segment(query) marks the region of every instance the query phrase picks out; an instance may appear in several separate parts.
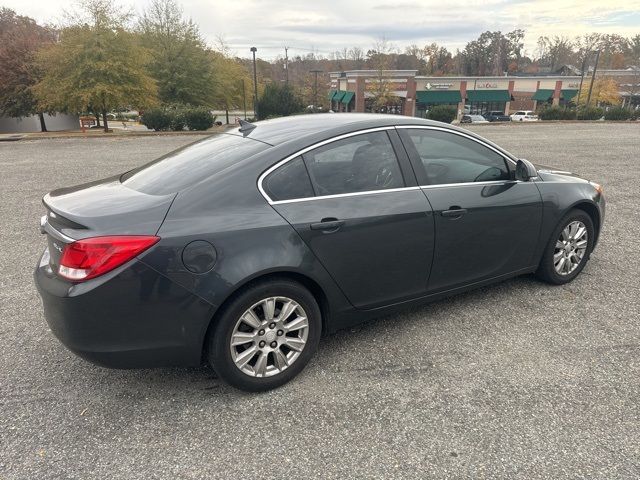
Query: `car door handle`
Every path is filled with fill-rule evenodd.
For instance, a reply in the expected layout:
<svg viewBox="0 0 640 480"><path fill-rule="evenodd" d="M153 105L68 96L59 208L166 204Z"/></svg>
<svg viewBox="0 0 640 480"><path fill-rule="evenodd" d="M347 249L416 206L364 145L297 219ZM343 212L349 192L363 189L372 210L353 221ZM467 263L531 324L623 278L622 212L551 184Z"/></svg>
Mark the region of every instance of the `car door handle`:
<svg viewBox="0 0 640 480"><path fill-rule="evenodd" d="M445 210L441 212L441 215L445 217L459 217L467 213L467 209L456 207L450 207L450 209L449 210Z"/></svg>
<svg viewBox="0 0 640 480"><path fill-rule="evenodd" d="M311 230L315 230L334 231L338 230L346 221L333 218L324 218L321 222L313 223L310 226Z"/></svg>

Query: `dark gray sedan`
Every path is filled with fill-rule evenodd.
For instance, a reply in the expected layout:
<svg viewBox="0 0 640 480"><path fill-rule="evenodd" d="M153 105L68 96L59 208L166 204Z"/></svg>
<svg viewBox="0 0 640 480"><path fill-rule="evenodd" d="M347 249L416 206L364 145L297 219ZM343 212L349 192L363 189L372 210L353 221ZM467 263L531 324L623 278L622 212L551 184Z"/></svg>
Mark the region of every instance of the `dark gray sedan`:
<svg viewBox="0 0 640 480"><path fill-rule="evenodd" d="M554 284L565 284L579 275L596 245L604 217L605 202L601 186L566 172L537 168L467 130L410 117L356 114L317 114L247 124L223 134L216 134L127 173L88 184L54 191L43 197L47 212L40 222L48 244L34 273L51 331L73 352L99 365L126 368L210 363L221 378L242 389L257 391L281 386L302 370L317 348L322 335L392 311L528 273Z"/></svg>

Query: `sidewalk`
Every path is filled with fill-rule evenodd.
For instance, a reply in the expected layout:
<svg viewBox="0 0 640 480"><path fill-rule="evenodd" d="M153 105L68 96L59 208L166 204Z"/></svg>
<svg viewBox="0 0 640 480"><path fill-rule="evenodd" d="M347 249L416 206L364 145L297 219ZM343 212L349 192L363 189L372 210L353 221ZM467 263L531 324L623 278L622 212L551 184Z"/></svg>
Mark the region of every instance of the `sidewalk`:
<svg viewBox="0 0 640 480"><path fill-rule="evenodd" d="M147 129L135 128L110 127L109 125L110 132L105 133L103 129L87 129L84 133L80 130L71 130L48 132L16 133L8 134L0 134L0 141L9 141L59 138L81 138L85 137L96 138L130 137L135 136L162 136L173 135L198 136L216 133L220 133L236 126L230 125L215 126L208 130L204 131L164 131L160 132Z"/></svg>

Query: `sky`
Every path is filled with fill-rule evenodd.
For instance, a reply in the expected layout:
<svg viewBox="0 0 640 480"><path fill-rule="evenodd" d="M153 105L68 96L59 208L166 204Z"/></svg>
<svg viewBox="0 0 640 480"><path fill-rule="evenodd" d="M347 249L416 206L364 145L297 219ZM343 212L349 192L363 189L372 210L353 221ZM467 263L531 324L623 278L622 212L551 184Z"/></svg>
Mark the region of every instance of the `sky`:
<svg viewBox="0 0 640 480"><path fill-rule="evenodd" d="M640 0L367 0L315 0L311 1L263 0L182 0L185 17L191 17L199 26L202 34L211 45L215 45L218 38L223 38L233 54L243 57L250 57L249 47L254 46L258 48L257 56L268 61L284 54L284 46L289 47L289 56L302 55L312 52L325 56L344 47L360 46L365 52L383 38L399 50L411 44L424 45L434 41L454 51L487 30L506 32L518 28L525 29L525 54L535 55L537 38L542 35L563 35L571 37L589 32L614 33L626 36L640 34ZM44 23L55 23L63 17L63 11L73 9L74 2L58 0L0 0L0 4ZM142 12L150 0L113 0L137 13Z"/></svg>

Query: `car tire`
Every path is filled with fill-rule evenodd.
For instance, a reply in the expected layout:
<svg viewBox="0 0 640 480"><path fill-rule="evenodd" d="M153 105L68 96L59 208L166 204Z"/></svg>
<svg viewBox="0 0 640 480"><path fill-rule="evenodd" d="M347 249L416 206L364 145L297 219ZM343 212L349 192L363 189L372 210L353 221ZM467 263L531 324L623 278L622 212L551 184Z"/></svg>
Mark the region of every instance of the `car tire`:
<svg viewBox="0 0 640 480"><path fill-rule="evenodd" d="M595 234L593 220L584 210L574 209L565 215L554 230L545 248L542 259L536 272L536 276L543 281L557 285L569 283L576 278L585 266L593 249ZM577 258L575 254L571 257L570 253L579 251L575 246L581 246L582 242L573 242L565 240L567 229L571 230L571 226L584 227L586 231L586 244L578 263L574 265ZM564 251L560 244L564 244Z"/></svg>
<svg viewBox="0 0 640 480"><path fill-rule="evenodd" d="M255 284L238 293L221 312L209 337L207 354L209 363L223 381L242 390L254 392L270 390L285 384L302 371L317 349L321 335L322 325L321 311L315 298L305 287L294 281L284 278ZM290 332L287 326L300 321L304 316L307 321L306 331L302 328ZM283 312L294 307L290 305L298 305L289 315ZM290 343L297 349L302 345L301 352L290 348ZM246 323L244 319L250 320L251 324ZM273 300L273 307L268 306Z"/></svg>

